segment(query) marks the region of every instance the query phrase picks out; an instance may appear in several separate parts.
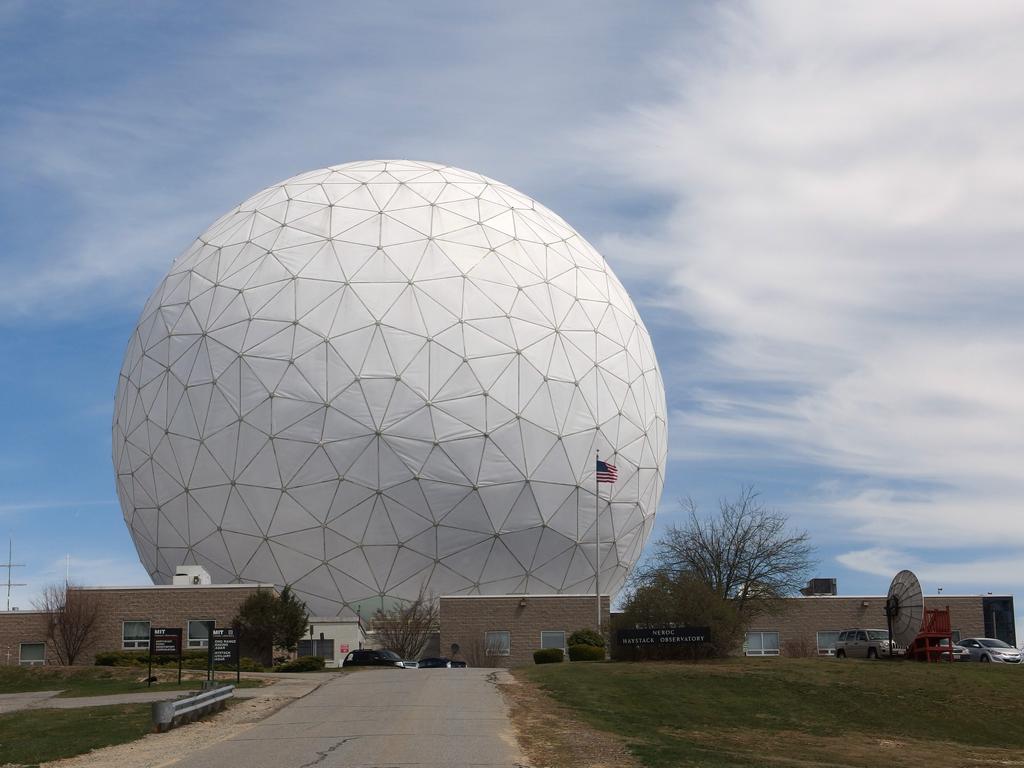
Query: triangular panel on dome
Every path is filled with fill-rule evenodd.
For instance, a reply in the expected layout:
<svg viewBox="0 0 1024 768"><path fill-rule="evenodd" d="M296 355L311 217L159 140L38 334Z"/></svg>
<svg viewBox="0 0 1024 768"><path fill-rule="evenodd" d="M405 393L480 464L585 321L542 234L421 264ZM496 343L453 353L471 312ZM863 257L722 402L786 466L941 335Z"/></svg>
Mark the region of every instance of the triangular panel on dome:
<svg viewBox="0 0 1024 768"><path fill-rule="evenodd" d="M225 468L220 466L206 448L202 446L198 449L196 461L188 482L188 487L194 488L221 484L229 482L230 467Z"/></svg>
<svg viewBox="0 0 1024 768"><path fill-rule="evenodd" d="M292 550L307 557L319 560L323 560L325 556L324 543L324 527L313 527L286 533L274 534L273 543ZM280 548L274 548L280 559L282 555Z"/></svg>
<svg viewBox="0 0 1024 768"><path fill-rule="evenodd" d="M423 529L415 536L402 542L402 544L418 554L433 560L437 559L437 525L432 525Z"/></svg>
<svg viewBox="0 0 1024 768"><path fill-rule="evenodd" d="M376 501L376 492L371 491L369 496L364 498L360 501L352 503L358 497L353 493L346 504L336 499L327 522L329 527L347 538L361 543L372 515ZM344 483L341 488L352 484Z"/></svg>
<svg viewBox="0 0 1024 768"><path fill-rule="evenodd" d="M432 591L438 595L444 595L465 594L471 592L474 588L473 581L465 576L457 573L445 566L443 562L435 564L429 578L429 584Z"/></svg>
<svg viewBox="0 0 1024 768"><path fill-rule="evenodd" d="M550 451L557 441L557 436L553 434L554 428L553 424L548 428L538 426L527 419L524 413L524 417L518 422L522 436L524 453L528 474L532 475L542 464ZM547 423L551 423L552 415ZM538 415L544 412L539 410Z"/></svg>
<svg viewBox="0 0 1024 768"><path fill-rule="evenodd" d="M364 454L375 438L371 433L352 438L335 440L324 443L323 447L338 475L344 477L357 459Z"/></svg>
<svg viewBox="0 0 1024 768"><path fill-rule="evenodd" d="M404 584L410 588L410 592L418 591L420 586L424 584L434 564L433 558L429 558L407 547L400 546L389 574L386 589L393 592L399 591Z"/></svg>
<svg viewBox="0 0 1024 768"><path fill-rule="evenodd" d="M439 519L445 528L454 528L478 533L493 534L496 530L487 514L487 510L478 492L471 492L464 498L449 512Z"/></svg>
<svg viewBox="0 0 1024 768"><path fill-rule="evenodd" d="M353 435L353 422L361 427L360 431L364 433L372 433L376 427L373 416L365 399L360 382L354 382L343 390L332 400L330 409L325 420L325 432L324 439L330 439L347 438Z"/></svg>
<svg viewBox="0 0 1024 768"><path fill-rule="evenodd" d="M228 498L222 515L215 518L222 530L246 534L252 536L262 538L265 534L272 516L272 511L264 517L266 525L262 528L257 523L246 504L236 489L232 488Z"/></svg>
<svg viewBox="0 0 1024 768"><path fill-rule="evenodd" d="M513 579L522 578L525 574L526 566L506 547L503 538L496 540L490 552L480 578L481 583L491 583L507 579Z"/></svg>
<svg viewBox="0 0 1024 768"><path fill-rule="evenodd" d="M545 529L539 526L502 534L501 541L520 565L520 570L528 570L532 564L543 533Z"/></svg>
<svg viewBox="0 0 1024 768"><path fill-rule="evenodd" d="M316 448L317 444L284 439L272 439L238 478L244 482L258 482L265 485L288 483Z"/></svg>
<svg viewBox="0 0 1024 768"><path fill-rule="evenodd" d="M422 243L430 234L432 215L430 204L406 185L398 190L383 218L381 241L387 247L400 243L418 242Z"/></svg>
<svg viewBox="0 0 1024 768"><path fill-rule="evenodd" d="M337 610L341 607L337 584L332 575L331 569L326 565L321 565L291 584L292 588L299 592L325 600L337 605Z"/></svg>
<svg viewBox="0 0 1024 768"><path fill-rule="evenodd" d="M407 282L403 281L387 282L353 282L350 286L375 320L383 320L394 303L407 287Z"/></svg>
<svg viewBox="0 0 1024 768"><path fill-rule="evenodd" d="M229 573L233 573L234 569L228 549L220 532L215 532L206 538L193 544L190 549L194 554L196 560L208 566L212 564ZM175 567L184 561L183 553L171 559L176 560L171 567Z"/></svg>
<svg viewBox="0 0 1024 768"><path fill-rule="evenodd" d="M285 584L285 578L273 557L267 542L260 542L259 546L250 558L239 569L239 578L247 582L258 582L262 584Z"/></svg>
<svg viewBox="0 0 1024 768"><path fill-rule="evenodd" d="M271 539L269 543L270 549L283 578L278 584L289 584L301 578L316 568L321 564L321 560L301 553L295 550L286 547Z"/></svg>
<svg viewBox="0 0 1024 768"><path fill-rule="evenodd" d="M188 504L189 516L193 517L193 513L202 512L214 527L220 525L231 493L231 486L218 485L206 488L196 488L189 492ZM199 521L200 525L205 526L207 522ZM195 537L190 533L190 538L195 541Z"/></svg>
<svg viewBox="0 0 1024 768"><path fill-rule="evenodd" d="M380 478L379 474L378 449L379 438L373 437L362 452L344 472L344 477L348 480L356 482L369 487L379 487Z"/></svg>
<svg viewBox="0 0 1024 768"><path fill-rule="evenodd" d="M291 486L304 486L338 480L339 474L322 446L316 449L302 465L289 482Z"/></svg>
<svg viewBox="0 0 1024 768"><path fill-rule="evenodd" d="M467 580L475 584L479 583L481 574L494 544L498 540L492 537L472 546L442 558L441 564Z"/></svg>
<svg viewBox="0 0 1024 768"><path fill-rule="evenodd" d="M523 452L522 437L518 420L514 420L489 432L489 440L497 449L519 476L526 476L527 470ZM490 451L484 457L491 457L495 461L501 460ZM491 480L482 480L482 482L491 482ZM513 474L510 469L509 474Z"/></svg>
<svg viewBox="0 0 1024 768"><path fill-rule="evenodd" d="M251 485L240 484L233 486L248 509L253 519L262 531L268 531L274 516L281 494L278 489Z"/></svg>
<svg viewBox="0 0 1024 768"><path fill-rule="evenodd" d="M367 348L367 352L359 373L364 377L387 377L393 379L398 372L393 361L385 338L383 334L382 329L378 328L373 335Z"/></svg>
<svg viewBox="0 0 1024 768"><path fill-rule="evenodd" d="M293 499L315 518L320 521L326 521L338 491L339 483L336 477L329 480L294 486L289 488L287 492Z"/></svg>
<svg viewBox="0 0 1024 768"><path fill-rule="evenodd" d="M363 551L375 582L383 593L390 572L398 552L398 546L364 546Z"/></svg>
<svg viewBox="0 0 1024 768"><path fill-rule="evenodd" d="M467 485L421 478L418 482L423 489L424 495L428 502L431 515L435 521L439 520L472 492L471 487Z"/></svg>
<svg viewBox="0 0 1024 768"><path fill-rule="evenodd" d="M381 334L388 352L393 369L396 374L404 374L406 368L421 351L427 343L424 335L418 335L418 333L410 333L385 326L381 330Z"/></svg>
<svg viewBox="0 0 1024 768"><path fill-rule="evenodd" d="M485 443L478 478L478 484L482 486L486 485L501 484L523 480L525 474L517 463L502 451L500 445L489 437Z"/></svg>
<svg viewBox="0 0 1024 768"><path fill-rule="evenodd" d="M374 501L373 510L367 523L367 528L362 537L362 545L385 545L398 544L399 538L387 510L382 497L378 496Z"/></svg>

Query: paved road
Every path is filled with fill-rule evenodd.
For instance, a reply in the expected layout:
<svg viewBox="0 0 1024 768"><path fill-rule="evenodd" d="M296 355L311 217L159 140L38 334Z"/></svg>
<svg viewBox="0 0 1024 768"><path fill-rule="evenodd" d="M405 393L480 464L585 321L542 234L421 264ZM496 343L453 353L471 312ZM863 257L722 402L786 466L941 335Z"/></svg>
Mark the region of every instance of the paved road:
<svg viewBox="0 0 1024 768"><path fill-rule="evenodd" d="M173 764L177 768L371 768L416 766L420 768L485 766L512 768L522 763L503 698L493 682L500 673L482 669L425 669L421 670L379 669L348 674L331 681L239 735L210 747Z"/></svg>

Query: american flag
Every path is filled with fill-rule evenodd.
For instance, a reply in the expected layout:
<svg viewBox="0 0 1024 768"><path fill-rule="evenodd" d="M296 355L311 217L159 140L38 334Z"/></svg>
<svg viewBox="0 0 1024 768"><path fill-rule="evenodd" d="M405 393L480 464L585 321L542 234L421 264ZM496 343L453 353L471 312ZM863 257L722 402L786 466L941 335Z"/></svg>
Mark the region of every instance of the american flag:
<svg viewBox="0 0 1024 768"><path fill-rule="evenodd" d="M617 479L617 469L615 465L599 460L596 463L597 483L615 483Z"/></svg>

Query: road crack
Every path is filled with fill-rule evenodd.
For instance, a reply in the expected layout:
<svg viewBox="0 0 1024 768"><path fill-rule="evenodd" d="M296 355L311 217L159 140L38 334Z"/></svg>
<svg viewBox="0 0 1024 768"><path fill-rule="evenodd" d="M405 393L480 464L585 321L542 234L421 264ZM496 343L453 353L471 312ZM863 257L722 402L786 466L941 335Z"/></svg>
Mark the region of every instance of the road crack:
<svg viewBox="0 0 1024 768"><path fill-rule="evenodd" d="M330 746L326 750L317 752L317 757L312 761L306 763L298 768L312 768L322 763L329 755L349 741L353 741L355 737L347 737Z"/></svg>

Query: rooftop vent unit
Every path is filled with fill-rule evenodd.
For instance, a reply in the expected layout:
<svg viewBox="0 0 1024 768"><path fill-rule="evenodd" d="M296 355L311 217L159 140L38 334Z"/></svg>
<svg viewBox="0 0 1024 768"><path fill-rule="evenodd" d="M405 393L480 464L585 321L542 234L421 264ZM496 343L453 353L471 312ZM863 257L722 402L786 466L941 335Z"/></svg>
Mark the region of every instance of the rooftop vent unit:
<svg viewBox="0 0 1024 768"><path fill-rule="evenodd" d="M171 584L178 586L203 585L210 585L212 582L210 575L203 566L193 565L182 565L177 568Z"/></svg>
<svg viewBox="0 0 1024 768"><path fill-rule="evenodd" d="M824 595L833 596L837 595L837 582L835 578L812 578L806 587L800 590L801 594L805 596L820 596Z"/></svg>

